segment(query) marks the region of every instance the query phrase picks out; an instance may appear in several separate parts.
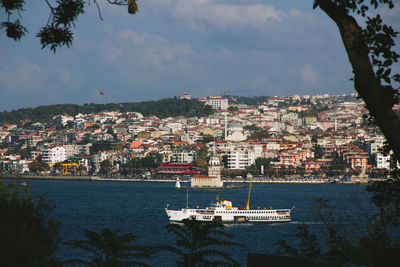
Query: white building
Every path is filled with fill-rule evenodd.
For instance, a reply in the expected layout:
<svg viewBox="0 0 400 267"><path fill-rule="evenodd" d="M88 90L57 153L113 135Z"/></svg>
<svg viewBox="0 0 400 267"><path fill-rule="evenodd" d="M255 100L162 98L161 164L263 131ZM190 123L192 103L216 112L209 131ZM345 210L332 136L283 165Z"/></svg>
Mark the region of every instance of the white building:
<svg viewBox="0 0 400 267"><path fill-rule="evenodd" d="M186 99L190 100L191 99L191 95L189 94L184 93L182 94L177 98L182 99Z"/></svg>
<svg viewBox="0 0 400 267"><path fill-rule="evenodd" d="M42 161L49 164L52 164L65 161L67 159L66 154L66 150L64 147L58 146L53 146L43 150L42 157Z"/></svg>
<svg viewBox="0 0 400 267"><path fill-rule="evenodd" d="M367 148L368 148L368 153L371 154L378 153L379 149L384 146L384 138L382 137L375 137L375 139L369 144Z"/></svg>
<svg viewBox="0 0 400 267"><path fill-rule="evenodd" d="M237 147L228 151L228 169L245 169L249 166L255 162L256 156L253 150L246 147Z"/></svg>
<svg viewBox="0 0 400 267"><path fill-rule="evenodd" d="M228 99L221 96L211 96L209 99L209 105L211 105L213 109L218 110L227 110L228 106Z"/></svg>
<svg viewBox="0 0 400 267"><path fill-rule="evenodd" d="M390 169L390 155L384 156L383 154L379 153L377 153L376 156L376 167L380 169Z"/></svg>

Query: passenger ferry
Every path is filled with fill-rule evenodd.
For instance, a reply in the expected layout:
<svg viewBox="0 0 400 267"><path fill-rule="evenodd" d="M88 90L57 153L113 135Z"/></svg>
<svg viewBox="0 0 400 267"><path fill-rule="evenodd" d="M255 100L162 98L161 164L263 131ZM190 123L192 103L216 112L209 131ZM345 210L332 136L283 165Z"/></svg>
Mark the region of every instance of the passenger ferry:
<svg viewBox="0 0 400 267"><path fill-rule="evenodd" d="M218 199L216 203L211 203L210 206L203 209L198 208L192 209L188 207L188 193L187 196L187 203L186 208L182 208L181 210L170 210L168 204L165 210L171 223L177 222L181 222L186 219L194 219L198 221L208 222L212 222L214 221L224 223L287 223L291 221L291 211L296 208L286 209L249 209L249 205L251 185L250 182L249 195L246 208L234 207L232 206L232 202L227 200L219 201Z"/></svg>

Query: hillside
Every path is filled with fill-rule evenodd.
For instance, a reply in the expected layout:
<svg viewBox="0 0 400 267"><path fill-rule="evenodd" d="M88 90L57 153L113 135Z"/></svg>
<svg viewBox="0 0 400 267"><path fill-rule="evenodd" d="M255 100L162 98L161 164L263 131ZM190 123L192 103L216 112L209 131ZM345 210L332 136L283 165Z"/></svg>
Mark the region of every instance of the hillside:
<svg viewBox="0 0 400 267"><path fill-rule="evenodd" d="M0 112L0 123L15 123L21 121L19 120L28 119L37 122L45 122L49 120L55 115L66 114L74 116L80 113L82 114L95 113L103 111L138 112L146 116L153 115L162 118L176 116L185 116L187 117L208 115L212 113L212 108L196 100L179 99L171 98L167 98L156 101L135 102L100 104L86 104L82 105L70 104L64 104L41 106L34 108L25 108L16 110Z"/></svg>
<svg viewBox="0 0 400 267"><path fill-rule="evenodd" d="M251 105L257 105L261 104L270 98L269 96L240 96L230 95L226 95L230 103L242 104Z"/></svg>

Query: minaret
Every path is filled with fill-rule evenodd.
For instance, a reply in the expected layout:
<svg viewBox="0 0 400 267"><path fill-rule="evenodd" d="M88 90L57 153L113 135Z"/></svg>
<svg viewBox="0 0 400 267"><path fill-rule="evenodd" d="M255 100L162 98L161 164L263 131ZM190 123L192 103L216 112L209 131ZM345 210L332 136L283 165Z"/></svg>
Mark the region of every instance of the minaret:
<svg viewBox="0 0 400 267"><path fill-rule="evenodd" d="M227 134L227 113L225 113L225 120L224 135L224 140L226 140Z"/></svg>

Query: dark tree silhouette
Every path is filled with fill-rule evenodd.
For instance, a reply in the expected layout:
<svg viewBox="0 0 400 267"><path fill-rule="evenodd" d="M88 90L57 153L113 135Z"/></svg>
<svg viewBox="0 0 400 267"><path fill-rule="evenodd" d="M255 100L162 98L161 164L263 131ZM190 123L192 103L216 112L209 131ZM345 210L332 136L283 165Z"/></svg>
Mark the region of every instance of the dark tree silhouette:
<svg viewBox="0 0 400 267"><path fill-rule="evenodd" d="M133 242L137 239L136 235L130 233L120 234L120 230L113 230L107 228L100 230L100 233L87 230L85 233L86 240L69 240L66 244L84 251L85 255L85 259L79 258L68 260L65 262L71 264L95 267L106 267L129 266L149 266L146 264L138 260L151 257L150 249L147 247L134 245Z"/></svg>
<svg viewBox="0 0 400 267"><path fill-rule="evenodd" d="M39 38L42 45L42 49L47 47L55 53L57 48L65 45L69 47L72 43L73 39L72 27L75 26L76 21L79 16L85 13L85 5L90 5L91 2L97 7L100 19L102 19L101 12L98 4L98 0L87 1L81 0L47 0L42 2L48 5L50 14L46 25L42 27L36 35ZM0 7L7 15L7 21L1 22L0 28L5 28L7 37L19 41L28 31L26 27L22 25L19 19L12 21L13 17L21 16L24 10L25 0L2 0ZM136 0L107 0L108 3L114 5L123 5L128 6L128 13L133 14L138 13L138 8Z"/></svg>
<svg viewBox="0 0 400 267"><path fill-rule="evenodd" d="M222 230L223 225L215 222L211 223L206 223L188 219L183 221L183 224L170 224L166 226L168 233L174 234L177 239L176 240L175 246L165 246L160 248L160 250L169 251L177 255L178 255L177 266L193 267L196 266L239 266L239 263L235 260L227 253L217 249L218 247L241 246L240 244L233 242L219 239L223 237L231 239L232 235Z"/></svg>
<svg viewBox="0 0 400 267"><path fill-rule="evenodd" d="M59 233L60 223L49 216L53 207L41 198L36 202L32 198L32 194L29 186L24 186L16 183L12 184L6 184L0 181L0 261L2 266L16 266L20 267L37 266L59 266L55 256L59 244L61 240Z"/></svg>

